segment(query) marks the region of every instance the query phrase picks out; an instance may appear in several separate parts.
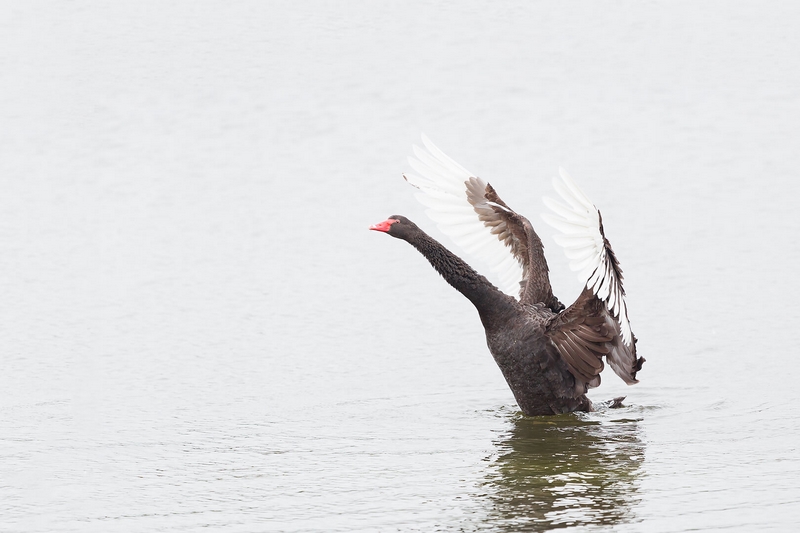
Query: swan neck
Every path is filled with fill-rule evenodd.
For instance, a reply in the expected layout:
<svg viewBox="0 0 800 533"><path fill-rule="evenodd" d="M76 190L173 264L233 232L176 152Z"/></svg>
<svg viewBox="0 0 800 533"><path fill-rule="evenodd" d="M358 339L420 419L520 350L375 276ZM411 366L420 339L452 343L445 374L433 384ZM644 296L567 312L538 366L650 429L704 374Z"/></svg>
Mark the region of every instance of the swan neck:
<svg viewBox="0 0 800 533"><path fill-rule="evenodd" d="M436 271L453 287L471 301L478 311L484 324L487 328L507 313L514 312L516 300L502 292L484 277L478 273L462 259L451 252L440 243L419 229L419 234L409 241L422 255L426 257Z"/></svg>

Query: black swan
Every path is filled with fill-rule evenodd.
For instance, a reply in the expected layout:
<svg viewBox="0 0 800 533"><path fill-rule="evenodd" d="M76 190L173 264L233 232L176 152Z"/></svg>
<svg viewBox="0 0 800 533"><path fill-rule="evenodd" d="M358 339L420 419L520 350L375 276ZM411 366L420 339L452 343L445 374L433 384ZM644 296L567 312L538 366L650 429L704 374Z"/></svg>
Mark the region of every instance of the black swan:
<svg viewBox="0 0 800 533"><path fill-rule="evenodd" d="M629 384L637 383L636 375L645 360L636 354L636 338L630 329L619 263L605 235L600 213L562 168L560 181L554 178L553 184L567 205L545 198L545 203L556 215L543 215L544 220L563 233L556 238L586 286L575 302L567 308L553 295L541 241L528 220L511 209L500 198L492 186L467 171L437 148L423 135L426 152L414 145L415 159L409 158L412 167L423 176L403 175L407 182L421 191L416 197L429 208L427 212L443 232L468 252L480 252L493 259L504 289L519 297L511 296L496 287L462 260L403 216L395 215L369 228L406 241L423 254L446 281L474 304L484 327L488 346L524 414L531 416L594 410L585 391L599 385L604 357L617 375ZM612 406L620 405L622 398L611 401Z"/></svg>

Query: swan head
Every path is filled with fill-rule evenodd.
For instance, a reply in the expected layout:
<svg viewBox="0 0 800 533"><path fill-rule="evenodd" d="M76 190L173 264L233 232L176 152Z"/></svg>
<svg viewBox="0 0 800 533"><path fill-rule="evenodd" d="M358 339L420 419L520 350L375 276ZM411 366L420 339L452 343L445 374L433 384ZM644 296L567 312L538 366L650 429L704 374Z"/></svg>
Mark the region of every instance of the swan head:
<svg viewBox="0 0 800 533"><path fill-rule="evenodd" d="M397 238L406 239L414 232L420 229L412 222L405 217L398 215L392 215L384 221L373 225L369 227L370 230L379 231L386 233Z"/></svg>

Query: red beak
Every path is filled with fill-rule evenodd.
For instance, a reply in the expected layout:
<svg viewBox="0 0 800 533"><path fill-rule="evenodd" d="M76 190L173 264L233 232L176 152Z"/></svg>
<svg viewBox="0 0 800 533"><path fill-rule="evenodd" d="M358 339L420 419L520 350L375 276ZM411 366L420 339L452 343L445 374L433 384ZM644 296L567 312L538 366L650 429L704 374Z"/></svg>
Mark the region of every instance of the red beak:
<svg viewBox="0 0 800 533"><path fill-rule="evenodd" d="M389 232L390 226L398 221L394 219L388 219L384 221L370 226L369 229L372 230L384 232Z"/></svg>

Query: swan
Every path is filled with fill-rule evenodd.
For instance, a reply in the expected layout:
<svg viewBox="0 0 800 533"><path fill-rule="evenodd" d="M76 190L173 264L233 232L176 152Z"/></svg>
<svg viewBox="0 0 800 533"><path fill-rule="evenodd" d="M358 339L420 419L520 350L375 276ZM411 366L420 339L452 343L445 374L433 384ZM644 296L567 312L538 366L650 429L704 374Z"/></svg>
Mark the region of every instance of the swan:
<svg viewBox="0 0 800 533"><path fill-rule="evenodd" d="M423 149L415 145L409 163L418 174L403 174L406 181L418 190L417 199L428 208L426 212L442 231L468 253L484 256L498 274L500 289L403 215L393 215L369 228L407 242L423 255L440 275L475 306L484 329L488 347L523 413L528 416L551 415L579 411L594 411L594 406L586 394L587 390L598 386L605 361L626 384L635 384L645 359L636 354L636 340L629 321L621 268L605 234L600 212L562 168L552 184L564 203L547 198L543 201L554 213L542 215L545 221L561 232L556 238L570 260L570 268L578 273L584 288L575 301L567 308L553 294L542 242L529 220L509 207L490 184L470 173L440 150L423 134ZM610 401L610 406L620 406L622 397Z"/></svg>

